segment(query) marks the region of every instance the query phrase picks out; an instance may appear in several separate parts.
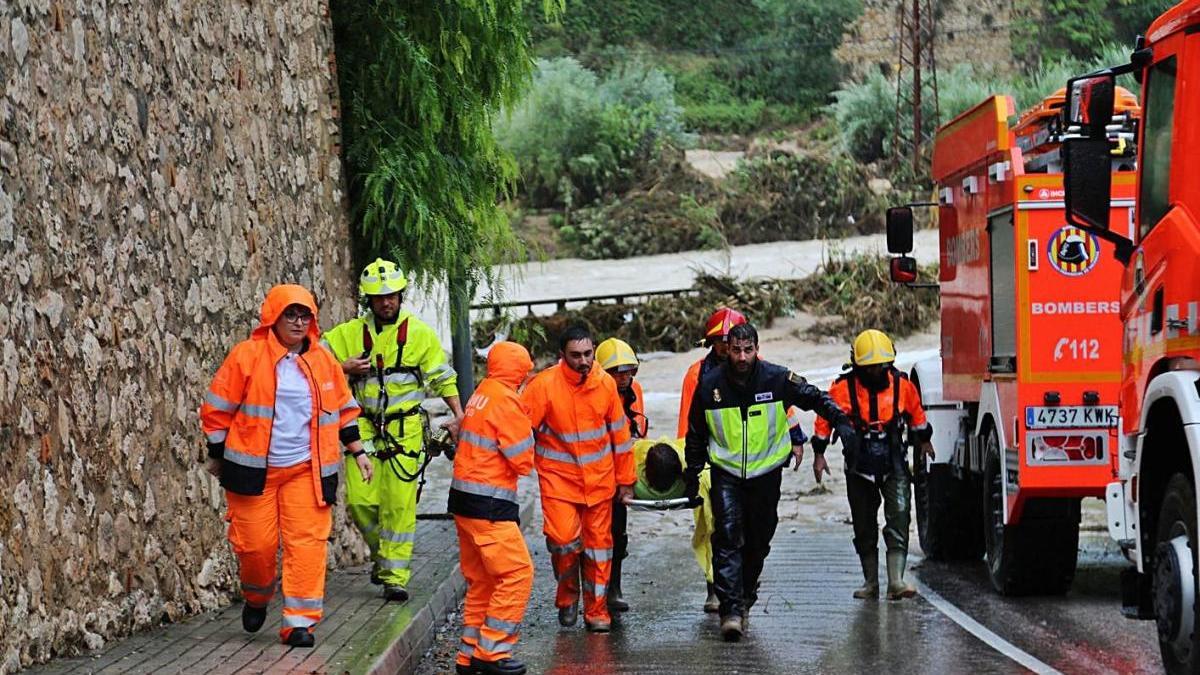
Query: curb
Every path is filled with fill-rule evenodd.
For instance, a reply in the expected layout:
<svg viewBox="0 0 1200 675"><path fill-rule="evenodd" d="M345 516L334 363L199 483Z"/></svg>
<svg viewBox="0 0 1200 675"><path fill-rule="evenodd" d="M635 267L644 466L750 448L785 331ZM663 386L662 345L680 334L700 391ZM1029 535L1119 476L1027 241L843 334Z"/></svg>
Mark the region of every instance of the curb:
<svg viewBox="0 0 1200 675"><path fill-rule="evenodd" d="M437 628L456 607L466 591L466 582L461 573L460 563L456 562L450 574L435 588L429 601L414 613L406 628L393 640L367 668L365 672L371 675L392 675L396 673L412 673L435 640ZM527 526L537 500L537 480L531 476L524 488L520 513L522 531Z"/></svg>

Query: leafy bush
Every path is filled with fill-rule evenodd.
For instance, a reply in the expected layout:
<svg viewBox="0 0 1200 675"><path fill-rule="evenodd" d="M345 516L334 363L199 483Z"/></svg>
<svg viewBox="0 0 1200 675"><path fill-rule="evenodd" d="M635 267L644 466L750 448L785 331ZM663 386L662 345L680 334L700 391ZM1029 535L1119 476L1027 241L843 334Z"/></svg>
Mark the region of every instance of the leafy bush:
<svg viewBox="0 0 1200 675"><path fill-rule="evenodd" d="M700 131L715 133L727 133L748 134L763 126L765 122L766 102L760 99L756 100L689 104L685 107L683 118L688 127Z"/></svg>
<svg viewBox="0 0 1200 675"><path fill-rule="evenodd" d="M1013 96L1019 112L1035 104L1064 86L1070 77L1127 61L1129 57L1129 49L1111 44L1097 49L1097 56L1087 62L1069 58L1047 64L1029 75L1016 74L1008 77L998 77L987 70L962 63L938 74L940 123L944 123L994 94L1009 94ZM875 71L859 83L853 83L834 93L836 101L830 109L840 129L843 146L853 156L862 162L873 162L891 155L896 119L895 109L896 82ZM922 111L927 133L932 133L938 121L931 100L926 100ZM1136 91L1136 86L1130 76L1123 76L1119 83ZM911 115L903 114L900 122L906 130L911 127Z"/></svg>
<svg viewBox="0 0 1200 675"><path fill-rule="evenodd" d="M721 221L728 224L724 234L731 245L785 240L796 240L843 236L878 231L882 228L885 201L873 193L868 186L871 177L863 166L843 154L807 150L795 155L779 153L750 159L742 162L731 176L731 194L721 209Z"/></svg>
<svg viewBox="0 0 1200 675"><path fill-rule="evenodd" d="M559 238L572 255L591 259L616 258L689 250L718 248L725 245L718 210L723 192L715 181L698 173L685 163L682 151L665 152L654 165L645 189L639 188L624 195L573 213L573 223L559 230Z"/></svg>
<svg viewBox="0 0 1200 675"><path fill-rule="evenodd" d="M1131 49L1135 37L1144 32L1154 18L1173 5L1177 0L1019 0L1014 5L1013 50L1030 70L1036 70L1047 64L1066 59L1089 61L1103 55L1105 44L1120 43Z"/></svg>
<svg viewBox="0 0 1200 675"><path fill-rule="evenodd" d="M827 97L838 85L842 76L842 66L831 54L841 41L845 27L863 12L862 0L758 0L755 4L771 17L770 29L739 44L738 48L718 62L717 73L728 83L735 96L743 100L761 99L766 101L810 107L824 105Z"/></svg>
<svg viewBox="0 0 1200 675"><path fill-rule="evenodd" d="M742 0L580 0L569 3L567 12L549 21L536 7L537 3L527 3L526 16L532 27L535 44L552 39L574 54L589 52L611 45L630 46L641 44L696 50L735 45L750 36L761 34L769 24L770 16L759 7L759 3Z"/></svg>
<svg viewBox="0 0 1200 675"><path fill-rule="evenodd" d="M565 205L569 207L587 204L605 194L627 190L638 180L664 144L686 145L693 139L684 131L681 108L675 103L672 82L662 71L633 63L612 71L603 81L573 58L539 61L532 90L497 126L497 136L504 147L513 153L521 169L524 191L533 206Z"/></svg>

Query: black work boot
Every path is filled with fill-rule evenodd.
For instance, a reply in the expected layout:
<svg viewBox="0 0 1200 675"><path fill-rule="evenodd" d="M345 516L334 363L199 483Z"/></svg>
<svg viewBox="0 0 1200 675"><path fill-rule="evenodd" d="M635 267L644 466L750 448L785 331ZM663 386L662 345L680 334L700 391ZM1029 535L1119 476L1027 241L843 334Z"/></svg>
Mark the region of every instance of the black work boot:
<svg viewBox="0 0 1200 675"><path fill-rule="evenodd" d="M455 666L455 675L472 675L478 672L473 666L456 663Z"/></svg>
<svg viewBox="0 0 1200 675"><path fill-rule="evenodd" d="M252 633L259 631L265 622L267 607L255 607L248 604L243 605L242 616L242 624L245 631Z"/></svg>
<svg viewBox="0 0 1200 675"><path fill-rule="evenodd" d="M709 582L707 585L707 596L703 606L703 611L706 613L715 613L719 612L720 602L713 583Z"/></svg>
<svg viewBox="0 0 1200 675"><path fill-rule="evenodd" d="M629 603L624 600L621 588L621 581L622 561L616 559L612 564L612 569L609 582L606 601L608 610L618 612L627 612L630 608Z"/></svg>
<svg viewBox="0 0 1200 675"><path fill-rule="evenodd" d="M558 621L561 626L566 627L575 626L578 620L579 609L578 602L566 607L560 607L558 610Z"/></svg>
<svg viewBox="0 0 1200 675"><path fill-rule="evenodd" d="M315 636L311 633L307 627L299 627L292 630L284 642L289 646L303 648L312 648L315 644Z"/></svg>
<svg viewBox="0 0 1200 675"><path fill-rule="evenodd" d="M493 662L485 661L472 657L471 662L471 672L487 675L524 675L527 670L526 665L522 662L513 658L504 658Z"/></svg>
<svg viewBox="0 0 1200 675"><path fill-rule="evenodd" d="M740 640L744 632L743 617L739 612L722 617L721 622L720 629L722 637L726 642L736 642Z"/></svg>
<svg viewBox="0 0 1200 675"><path fill-rule="evenodd" d="M370 583L373 585L383 585L383 581L380 575L381 570L377 562L372 567L370 575Z"/></svg>
<svg viewBox="0 0 1200 675"><path fill-rule="evenodd" d="M384 596L387 601L405 603L409 598L409 594L404 586L397 584L388 584L384 586Z"/></svg>

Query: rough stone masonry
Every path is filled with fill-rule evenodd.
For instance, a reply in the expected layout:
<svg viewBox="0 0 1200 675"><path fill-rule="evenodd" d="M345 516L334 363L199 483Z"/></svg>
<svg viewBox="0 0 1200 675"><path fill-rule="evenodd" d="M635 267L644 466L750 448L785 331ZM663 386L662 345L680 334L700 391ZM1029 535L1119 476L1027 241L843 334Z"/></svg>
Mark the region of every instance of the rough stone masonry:
<svg viewBox="0 0 1200 675"><path fill-rule="evenodd" d="M322 327L352 315L353 292L338 146L338 109L332 35L326 2L218 0L1 0L0 7L0 374L0 672L89 648L141 628L227 603L235 594L235 566L225 536L223 493L198 462L205 451L196 413L206 384L231 344L249 334L266 289L287 280L311 287L322 306ZM339 515L331 557L334 563L360 559L364 551Z"/></svg>

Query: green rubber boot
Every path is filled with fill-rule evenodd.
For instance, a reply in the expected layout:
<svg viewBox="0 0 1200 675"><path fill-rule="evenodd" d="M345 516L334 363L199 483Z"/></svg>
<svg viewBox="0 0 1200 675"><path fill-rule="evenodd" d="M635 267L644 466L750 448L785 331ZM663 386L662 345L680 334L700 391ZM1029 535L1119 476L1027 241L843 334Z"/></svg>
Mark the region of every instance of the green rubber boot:
<svg viewBox="0 0 1200 675"><path fill-rule="evenodd" d="M878 551L864 555L860 555L860 559L864 580L864 585L858 589L854 591L853 596L856 599L871 600L869 599L877 599L879 595L878 572Z"/></svg>
<svg viewBox="0 0 1200 675"><path fill-rule="evenodd" d="M916 593L916 588L904 580L907 555L905 551L888 551L886 556L888 580L887 599L896 600L915 597Z"/></svg>

